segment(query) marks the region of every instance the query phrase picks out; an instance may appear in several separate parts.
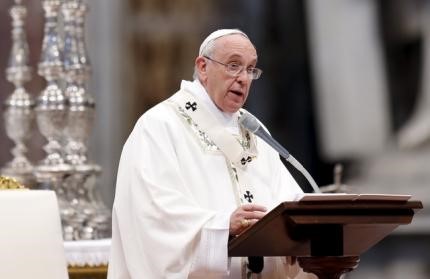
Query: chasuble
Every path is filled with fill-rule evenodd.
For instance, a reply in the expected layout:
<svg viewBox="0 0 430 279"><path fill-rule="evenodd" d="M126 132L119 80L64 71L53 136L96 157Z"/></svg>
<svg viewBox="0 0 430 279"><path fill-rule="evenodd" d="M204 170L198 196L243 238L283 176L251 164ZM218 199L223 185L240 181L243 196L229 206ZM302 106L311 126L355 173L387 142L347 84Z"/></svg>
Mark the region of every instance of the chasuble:
<svg viewBox="0 0 430 279"><path fill-rule="evenodd" d="M281 161L278 154L264 142L240 127L238 121L241 111L231 114L222 113L210 99L200 82L183 81L180 90L170 98L155 106L140 117L123 148L118 171L115 198L113 209L113 231L109 275L109 279L144 278L247 278L246 258L227 258L230 214L240 205L250 203L264 205L270 210L281 202L297 199L303 192ZM284 278L288 268L283 257L265 258L264 270L254 278Z"/></svg>

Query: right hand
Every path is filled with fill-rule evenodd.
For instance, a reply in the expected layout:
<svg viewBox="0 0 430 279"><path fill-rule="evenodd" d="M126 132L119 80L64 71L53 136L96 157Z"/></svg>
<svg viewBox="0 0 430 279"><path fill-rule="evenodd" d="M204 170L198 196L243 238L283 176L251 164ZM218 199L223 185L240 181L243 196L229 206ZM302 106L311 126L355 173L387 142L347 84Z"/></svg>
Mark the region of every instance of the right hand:
<svg viewBox="0 0 430 279"><path fill-rule="evenodd" d="M266 214L267 209L263 206L255 204L246 204L239 207L231 214L230 219L230 235L237 235L254 224Z"/></svg>

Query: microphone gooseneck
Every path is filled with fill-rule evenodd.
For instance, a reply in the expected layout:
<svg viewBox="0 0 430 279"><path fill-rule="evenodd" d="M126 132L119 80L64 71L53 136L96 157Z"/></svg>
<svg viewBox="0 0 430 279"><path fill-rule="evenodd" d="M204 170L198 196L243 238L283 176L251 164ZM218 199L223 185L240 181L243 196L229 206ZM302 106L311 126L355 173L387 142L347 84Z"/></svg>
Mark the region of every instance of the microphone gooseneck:
<svg viewBox="0 0 430 279"><path fill-rule="evenodd" d="M322 193L312 177L306 169L280 144L272 137L271 137L269 133L264 130L258 120L254 116L249 113L245 112L240 116L239 122L243 127L249 131L262 139L280 154L287 161L294 167L301 172L308 181L313 189L315 193Z"/></svg>

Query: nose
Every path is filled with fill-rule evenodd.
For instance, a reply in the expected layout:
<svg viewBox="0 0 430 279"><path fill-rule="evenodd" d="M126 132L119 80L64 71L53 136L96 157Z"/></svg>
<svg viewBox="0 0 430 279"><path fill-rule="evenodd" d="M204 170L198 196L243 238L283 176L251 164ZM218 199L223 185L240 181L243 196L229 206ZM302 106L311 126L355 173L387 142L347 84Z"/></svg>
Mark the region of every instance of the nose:
<svg viewBox="0 0 430 279"><path fill-rule="evenodd" d="M249 81L250 79L250 78L246 70L247 69L244 69L237 75L236 80L240 83L245 83Z"/></svg>

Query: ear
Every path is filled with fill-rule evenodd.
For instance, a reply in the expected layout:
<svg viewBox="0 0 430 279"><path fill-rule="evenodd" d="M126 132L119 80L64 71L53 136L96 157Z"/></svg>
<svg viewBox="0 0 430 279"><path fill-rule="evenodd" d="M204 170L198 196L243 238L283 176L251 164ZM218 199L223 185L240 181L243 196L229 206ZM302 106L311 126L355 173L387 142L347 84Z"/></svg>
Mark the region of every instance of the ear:
<svg viewBox="0 0 430 279"><path fill-rule="evenodd" d="M198 72L198 75L199 77L202 82L206 82L207 78L207 63L206 59L202 56L198 56L195 61L195 65Z"/></svg>

